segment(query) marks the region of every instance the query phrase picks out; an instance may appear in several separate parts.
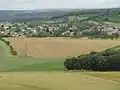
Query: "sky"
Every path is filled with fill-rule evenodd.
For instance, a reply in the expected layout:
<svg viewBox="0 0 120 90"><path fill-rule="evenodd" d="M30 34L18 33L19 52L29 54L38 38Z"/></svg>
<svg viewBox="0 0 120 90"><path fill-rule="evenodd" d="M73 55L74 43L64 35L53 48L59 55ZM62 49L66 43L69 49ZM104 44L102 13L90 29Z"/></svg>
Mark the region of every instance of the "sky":
<svg viewBox="0 0 120 90"><path fill-rule="evenodd" d="M49 9L64 8L74 8L79 9L98 8L106 8L119 7L120 5L120 0L0 0L0 9L3 10L26 10L41 9Z"/></svg>

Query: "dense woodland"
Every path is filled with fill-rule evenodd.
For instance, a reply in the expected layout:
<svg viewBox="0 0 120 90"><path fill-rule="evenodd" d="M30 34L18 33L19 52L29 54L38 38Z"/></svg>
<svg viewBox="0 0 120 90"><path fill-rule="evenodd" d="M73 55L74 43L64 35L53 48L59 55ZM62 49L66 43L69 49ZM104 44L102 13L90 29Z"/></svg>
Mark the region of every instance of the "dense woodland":
<svg viewBox="0 0 120 90"><path fill-rule="evenodd" d="M111 48L101 52L92 52L88 54L81 55L77 57L74 57L66 59L66 61L64 63L65 68L69 70L83 70L98 71L119 71L120 69L120 50L119 48L120 46L116 46L116 47Z"/></svg>

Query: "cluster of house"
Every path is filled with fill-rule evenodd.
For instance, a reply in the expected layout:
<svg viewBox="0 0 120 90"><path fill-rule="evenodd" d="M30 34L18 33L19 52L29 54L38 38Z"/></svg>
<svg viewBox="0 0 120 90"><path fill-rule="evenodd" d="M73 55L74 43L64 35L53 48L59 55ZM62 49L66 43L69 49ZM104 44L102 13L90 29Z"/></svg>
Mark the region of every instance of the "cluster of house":
<svg viewBox="0 0 120 90"><path fill-rule="evenodd" d="M97 27L93 29L97 29L97 30L106 32L108 35L112 35L112 34L116 33L120 35L120 27L119 26L115 26L108 24L103 25L101 26L102 25L98 26L100 25L96 26Z"/></svg>
<svg viewBox="0 0 120 90"><path fill-rule="evenodd" d="M65 24L60 24L54 25L44 24L32 26L30 24L20 23L14 23L6 22L4 23L0 23L0 35L2 36L6 36L10 37L8 36L12 37L25 36L27 36L25 35L30 36L39 34L43 32L50 32L48 33L53 34L58 31L59 31L61 27L66 27L69 25ZM72 33L70 32L65 30L65 31L62 32L61 35L66 35L64 34Z"/></svg>
<svg viewBox="0 0 120 90"><path fill-rule="evenodd" d="M25 34L22 33L24 29L21 29L21 30L18 34L17 29L17 28L14 24L10 23L0 23L0 36L14 36L12 37L23 35Z"/></svg>
<svg viewBox="0 0 120 90"><path fill-rule="evenodd" d="M75 32L80 30L77 29L79 29L78 27L74 25L75 26L70 26L70 28L68 24L55 24L51 25L47 24L43 24L34 26L29 25L31 24L19 23L14 23L6 22L4 23L0 23L0 35L3 36L13 37L24 36L29 35L27 36L32 35L36 35L41 33L45 31L45 32L49 32L50 34L54 34L55 32L60 30L63 29L61 33L60 31L60 35L63 36L73 36ZM120 34L120 28L118 27L117 27L110 25L104 25L102 26L98 25L94 27L89 28L92 30L96 30L96 29L98 30L107 32L109 34L116 33ZM82 32L78 32L80 33Z"/></svg>

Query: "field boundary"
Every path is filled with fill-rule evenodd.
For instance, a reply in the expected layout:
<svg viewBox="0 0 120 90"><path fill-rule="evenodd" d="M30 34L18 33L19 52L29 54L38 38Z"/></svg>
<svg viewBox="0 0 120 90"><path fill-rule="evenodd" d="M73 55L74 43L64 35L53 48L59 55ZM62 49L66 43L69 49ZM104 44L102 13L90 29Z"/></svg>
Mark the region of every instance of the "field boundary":
<svg viewBox="0 0 120 90"><path fill-rule="evenodd" d="M3 37L0 38L1 44L3 43L4 45L1 46L3 47L3 51L4 50L6 55L9 56L16 56L17 54L17 52L16 52L11 44L10 40L6 38L1 38Z"/></svg>

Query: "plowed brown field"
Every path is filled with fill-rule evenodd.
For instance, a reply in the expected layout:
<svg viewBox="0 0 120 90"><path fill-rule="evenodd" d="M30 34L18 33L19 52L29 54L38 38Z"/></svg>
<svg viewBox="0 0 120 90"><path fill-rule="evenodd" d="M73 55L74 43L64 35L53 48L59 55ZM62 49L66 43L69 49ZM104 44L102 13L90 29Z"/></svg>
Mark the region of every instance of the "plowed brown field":
<svg viewBox="0 0 120 90"><path fill-rule="evenodd" d="M120 41L118 40L94 40L82 39L78 39L62 38L27 38L21 37L19 38L10 38L12 44L15 49L19 54L21 56L25 56L25 55L37 58L64 58L73 56L77 56L83 53L94 51L97 51L105 49L109 47L115 46L116 45L120 45Z"/></svg>

